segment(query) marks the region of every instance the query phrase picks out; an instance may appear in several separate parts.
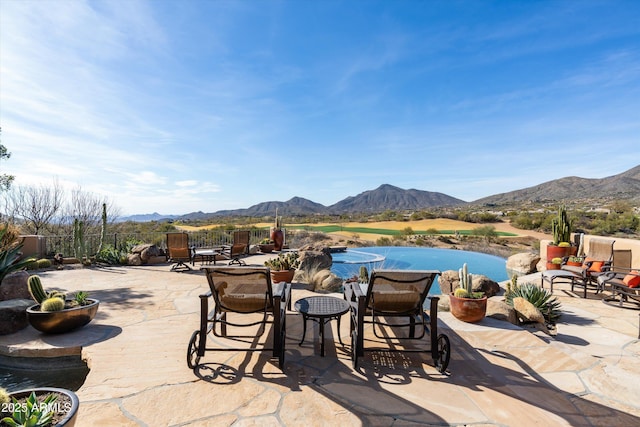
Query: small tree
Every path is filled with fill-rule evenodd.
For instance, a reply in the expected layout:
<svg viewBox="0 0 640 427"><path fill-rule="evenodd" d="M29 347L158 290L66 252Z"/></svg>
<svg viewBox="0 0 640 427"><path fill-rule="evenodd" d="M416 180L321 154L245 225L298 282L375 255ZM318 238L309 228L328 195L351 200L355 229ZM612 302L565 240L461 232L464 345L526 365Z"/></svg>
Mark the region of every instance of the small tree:
<svg viewBox="0 0 640 427"><path fill-rule="evenodd" d="M477 236L484 237L487 242L491 242L492 241L497 237L497 233L494 226L480 226L482 227L477 227L472 230L472 235Z"/></svg>
<svg viewBox="0 0 640 427"><path fill-rule="evenodd" d="M8 210L7 214L15 218L21 218L24 222L21 228L26 232L30 234L37 234L49 227L53 219L58 213L61 207L63 192L57 181L54 180L54 183L50 186L43 185L39 186L21 186L13 187L8 193L6 208Z"/></svg>

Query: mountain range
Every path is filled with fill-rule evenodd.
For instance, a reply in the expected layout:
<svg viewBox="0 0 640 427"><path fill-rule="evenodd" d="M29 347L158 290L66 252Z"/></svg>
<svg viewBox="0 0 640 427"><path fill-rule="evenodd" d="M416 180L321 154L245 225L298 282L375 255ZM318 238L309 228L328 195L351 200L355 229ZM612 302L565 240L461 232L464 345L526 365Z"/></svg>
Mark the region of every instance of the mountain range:
<svg viewBox="0 0 640 427"><path fill-rule="evenodd" d="M195 212L183 215L162 215L157 213L142 215L134 215L120 219L141 222L155 220L201 220L210 218L234 216L248 216L252 217L273 216L277 208L283 215L292 216L319 214L377 213L389 210L416 210L439 207L452 207L466 205L495 205L521 203L598 199L640 201L640 165L631 169L620 174L600 179L589 179L572 176L546 182L532 187L494 195L469 202L441 193L411 189L407 190L387 184L382 185L374 190L365 191L355 196L348 197L330 206L326 206L300 197L294 197L286 202L274 201L263 202L244 209L224 210L211 213Z"/></svg>

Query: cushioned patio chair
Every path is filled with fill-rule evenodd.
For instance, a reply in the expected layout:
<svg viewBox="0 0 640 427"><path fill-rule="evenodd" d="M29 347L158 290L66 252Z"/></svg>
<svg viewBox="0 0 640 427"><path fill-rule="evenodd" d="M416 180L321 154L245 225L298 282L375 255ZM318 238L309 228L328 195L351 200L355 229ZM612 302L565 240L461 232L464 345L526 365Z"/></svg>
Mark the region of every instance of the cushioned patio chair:
<svg viewBox="0 0 640 427"><path fill-rule="evenodd" d="M344 295L350 306L351 357L354 368L358 367L358 358L364 356L364 351L385 351L430 352L436 367L441 372L445 372L450 358L450 345L448 337L437 332L437 305L439 298L435 296L430 297L429 314L425 313L423 306L433 283L440 272L433 270L373 270L368 283L345 283ZM388 342L379 342L385 347L370 347L365 349L364 342L365 323L372 325L373 333L379 340L389 341L420 340L429 332L431 350L405 349L401 350ZM401 318L403 323L391 322L391 318ZM396 331L395 337L390 337L388 328ZM419 330L416 334L416 326Z"/></svg>
<svg viewBox="0 0 640 427"><path fill-rule="evenodd" d="M201 307L200 328L193 333L189 343L187 361L190 368L195 368L206 351L272 351L272 356L278 358L279 367L283 368L285 353L286 316L286 306L290 297L291 285L287 283L272 284L269 267L206 266L201 268L206 274L210 289L207 293L200 295ZM256 347L257 338L264 334L267 324L273 324L273 337L271 347L266 343L260 347ZM231 339L231 346L219 346L207 348L207 336L211 332L215 337ZM227 327L240 328L255 327L259 325L257 332L253 330L246 335L228 334ZM214 309L210 312L209 299L213 299ZM234 342L241 347L232 347Z"/></svg>
<svg viewBox="0 0 640 427"><path fill-rule="evenodd" d="M613 247L615 240L596 238L589 239L589 246L587 254L581 266L571 266L565 265L566 260L564 260L560 270L547 270L541 273L541 285L543 288L545 281L549 283L552 291L554 282L560 279L568 280L571 285L571 290L573 293L575 287L582 287L584 299L587 297L587 288L595 289L597 294L601 289L597 282L597 277L605 271L609 271L613 257Z"/></svg>
<svg viewBox="0 0 640 427"><path fill-rule="evenodd" d="M166 240L168 261L174 263L171 267L170 271L189 271L192 269L186 264L191 261L191 249L189 246L189 235L185 232L173 232L171 233L166 233Z"/></svg>
<svg viewBox="0 0 640 427"><path fill-rule="evenodd" d="M603 302L612 305L616 305L623 308L640 309L640 268L632 268L631 265L632 254L630 249L625 250L615 250L614 255L613 264L611 270L603 273L596 280L604 291L608 286L612 294L604 298Z"/></svg>
<svg viewBox="0 0 640 427"><path fill-rule="evenodd" d="M233 234L233 244L230 246L225 246L221 253L222 257L230 260L228 265L245 265L245 262L239 258L246 257L249 253L250 231L235 231Z"/></svg>

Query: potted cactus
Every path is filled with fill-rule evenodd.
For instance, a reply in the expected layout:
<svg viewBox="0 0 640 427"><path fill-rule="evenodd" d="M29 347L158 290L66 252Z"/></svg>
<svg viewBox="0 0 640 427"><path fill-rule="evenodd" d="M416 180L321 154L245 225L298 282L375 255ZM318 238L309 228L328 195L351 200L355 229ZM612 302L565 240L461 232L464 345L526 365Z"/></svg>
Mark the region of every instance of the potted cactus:
<svg viewBox="0 0 640 427"><path fill-rule="evenodd" d="M274 243L274 250L279 251L283 249L284 243L284 233L282 230L282 217L278 215L278 210L276 207L276 213L274 225L271 229L270 234L270 238Z"/></svg>
<svg viewBox="0 0 640 427"><path fill-rule="evenodd" d="M268 238L264 238L259 244L260 251L263 253L270 253L274 250L275 246L273 241Z"/></svg>
<svg viewBox="0 0 640 427"><path fill-rule="evenodd" d="M285 253L281 253L276 257L269 260L265 261L264 265L270 268L271 277L273 283L282 282L290 283L295 275L295 271L299 266L300 262L298 252L287 252Z"/></svg>
<svg viewBox="0 0 640 427"><path fill-rule="evenodd" d="M86 325L92 320L97 312L99 305L99 300L88 298L88 294L82 291L75 293L71 299L67 299L63 292L57 291L45 292L39 276L35 275L29 277L28 283L29 292L37 304L27 308L27 317L30 324L36 329L42 332L54 334L68 332Z"/></svg>
<svg viewBox="0 0 640 427"><path fill-rule="evenodd" d="M572 221L568 217L565 206L560 206L558 210L558 215L552 221L553 242L547 246L546 260L550 261L555 258L564 258L573 255L577 252L577 248L572 247L570 242L571 236ZM548 264L546 268L550 268Z"/></svg>
<svg viewBox="0 0 640 427"><path fill-rule="evenodd" d="M460 320L473 323L482 320L485 316L486 312L487 298L483 292L473 292L472 287L472 275L468 273L467 263L465 263L458 273L460 282L459 286L454 292L450 294L450 309L452 314Z"/></svg>

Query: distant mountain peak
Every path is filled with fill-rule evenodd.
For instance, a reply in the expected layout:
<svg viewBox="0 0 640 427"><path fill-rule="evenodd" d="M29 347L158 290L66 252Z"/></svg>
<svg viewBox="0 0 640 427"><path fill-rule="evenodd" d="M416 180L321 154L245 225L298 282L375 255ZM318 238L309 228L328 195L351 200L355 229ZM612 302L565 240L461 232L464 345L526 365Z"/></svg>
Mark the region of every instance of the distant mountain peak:
<svg viewBox="0 0 640 427"><path fill-rule="evenodd" d="M289 216L321 214L366 213L379 213L388 210L418 210L436 207L459 206L467 204L467 202L441 193L412 189L406 190L390 184L381 184L377 189L364 191L356 196L350 196L328 207L301 197L293 197L286 202L276 201L263 202L244 209L219 211L214 213L205 213L201 211L179 216L157 214L133 215L120 220L145 221L172 219L190 220L229 216L250 216L254 217L273 216L277 207L280 215ZM621 173L601 179L591 179L572 176L550 181L523 189L491 196L476 200L470 204L495 204L518 203L555 200L560 201L590 199L610 199L615 198L640 201L640 165Z"/></svg>

